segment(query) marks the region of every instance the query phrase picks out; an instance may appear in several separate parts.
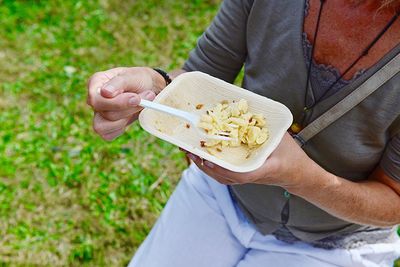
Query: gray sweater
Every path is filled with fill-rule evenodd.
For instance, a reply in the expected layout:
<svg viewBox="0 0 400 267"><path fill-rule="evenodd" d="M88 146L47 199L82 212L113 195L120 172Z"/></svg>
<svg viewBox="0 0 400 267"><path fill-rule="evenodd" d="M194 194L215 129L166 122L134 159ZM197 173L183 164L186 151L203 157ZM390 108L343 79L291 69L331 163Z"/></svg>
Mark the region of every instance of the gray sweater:
<svg viewBox="0 0 400 267"><path fill-rule="evenodd" d="M212 24L201 37L184 66L187 71L199 70L232 83L243 65L245 69L243 87L254 92L285 104L291 111L296 122L301 118L303 106L313 104L315 91L310 87L305 91L307 71L302 42L305 1L259 0L225 0ZM394 179L400 181L400 138L398 134L400 130L400 75L396 75L364 101L309 141L303 149L317 163L328 171L352 181L364 181L378 164ZM284 189L275 186L248 184L231 186L232 195L248 218L264 234L273 234L286 241L300 240L328 248L333 241L332 247L344 246L349 238L356 243L384 241L395 232L393 228L384 229L359 225L337 218L299 197L286 195ZM374 66L333 94L317 103L312 113L307 116L305 123L309 123L346 96L398 53L400 52L399 45Z"/></svg>

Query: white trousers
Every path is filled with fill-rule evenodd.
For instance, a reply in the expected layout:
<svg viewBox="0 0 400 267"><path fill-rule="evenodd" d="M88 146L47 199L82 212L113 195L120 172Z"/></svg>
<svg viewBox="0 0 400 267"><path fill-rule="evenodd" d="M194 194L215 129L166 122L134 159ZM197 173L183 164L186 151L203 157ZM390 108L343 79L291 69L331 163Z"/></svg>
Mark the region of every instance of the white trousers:
<svg viewBox="0 0 400 267"><path fill-rule="evenodd" d="M345 266L392 267L394 260L400 256L400 241L389 244L373 244L350 250L340 249L327 250L313 247L303 242L289 244L278 240L271 235L264 236L260 233L250 224L232 201L227 186L220 184L199 170L193 163L183 174L182 178L150 233L138 250L130 263L129 267L262 267L270 266L275 267L287 266L306 267Z"/></svg>

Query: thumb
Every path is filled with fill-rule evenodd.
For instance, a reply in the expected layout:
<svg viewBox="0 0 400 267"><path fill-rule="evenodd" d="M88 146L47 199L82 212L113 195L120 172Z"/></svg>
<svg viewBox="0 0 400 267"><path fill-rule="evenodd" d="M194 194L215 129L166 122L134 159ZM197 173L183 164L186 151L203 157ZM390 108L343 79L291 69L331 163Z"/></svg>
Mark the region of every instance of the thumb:
<svg viewBox="0 0 400 267"><path fill-rule="evenodd" d="M112 98L120 94L125 92L140 93L145 91L145 87L144 78L139 75L134 75L131 73L125 73L116 76L103 85L100 90L101 95L106 98Z"/></svg>
<svg viewBox="0 0 400 267"><path fill-rule="evenodd" d="M143 99L153 101L155 97L156 96L154 92L150 90L147 90L142 92L137 95L133 96L129 98L128 99L128 106L132 107L136 107L140 104L140 100ZM140 97L137 97L138 96Z"/></svg>

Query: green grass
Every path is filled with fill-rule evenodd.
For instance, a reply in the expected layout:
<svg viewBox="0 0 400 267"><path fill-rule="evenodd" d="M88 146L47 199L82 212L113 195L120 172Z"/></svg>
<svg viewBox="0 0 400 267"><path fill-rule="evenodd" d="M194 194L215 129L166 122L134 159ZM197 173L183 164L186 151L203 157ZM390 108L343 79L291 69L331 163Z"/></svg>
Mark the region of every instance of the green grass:
<svg viewBox="0 0 400 267"><path fill-rule="evenodd" d="M187 0L183 1L120 1L116 0L100 1L66 1L0 0L0 227L0 266L125 266L148 232L167 200L186 164L183 156L177 148L148 135L135 123L125 135L110 143L105 142L95 135L91 128L92 113L85 103L86 93L86 81L93 72L119 66L158 66L171 70L180 66L216 12L220 1Z"/></svg>
<svg viewBox="0 0 400 267"><path fill-rule="evenodd" d="M93 72L119 66L159 66L169 70L177 68L182 64L198 38L213 17L221 1L217 0L154 1L121 1L117 0L69 1L0 0L0 238L0 266L125 266L150 229L164 205L186 165L182 153L175 147L148 135L136 124L132 125L126 134L113 142L107 143L94 134L91 128L92 113L85 103L86 93L86 81Z"/></svg>

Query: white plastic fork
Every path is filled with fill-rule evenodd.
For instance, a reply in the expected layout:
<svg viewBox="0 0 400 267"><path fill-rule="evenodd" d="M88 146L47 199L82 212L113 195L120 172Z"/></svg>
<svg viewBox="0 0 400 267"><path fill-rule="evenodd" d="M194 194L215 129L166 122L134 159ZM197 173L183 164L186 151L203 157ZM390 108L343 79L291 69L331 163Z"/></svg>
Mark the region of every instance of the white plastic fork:
<svg viewBox="0 0 400 267"><path fill-rule="evenodd" d="M228 141L235 140L232 138L223 136L206 134L202 129L199 129L198 125L200 121L200 116L195 114L174 108L165 105L150 101L142 99L141 100L139 104L139 105L143 107L151 109L169 114L183 119L190 123L196 131L201 138L208 139L223 140Z"/></svg>

